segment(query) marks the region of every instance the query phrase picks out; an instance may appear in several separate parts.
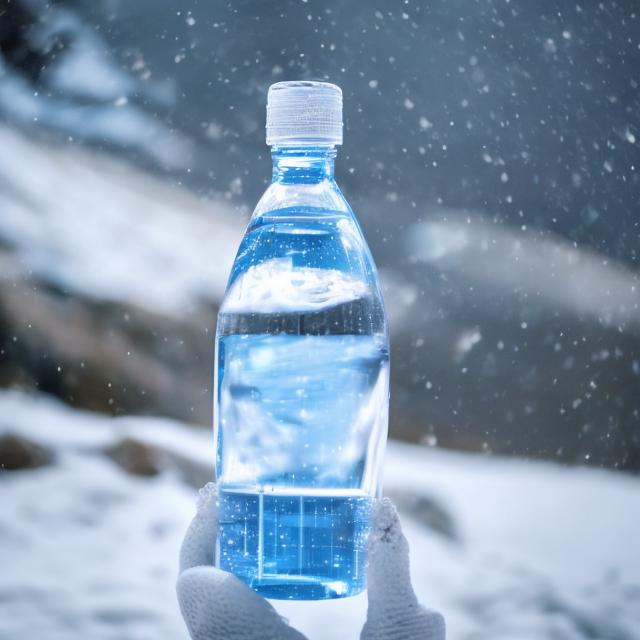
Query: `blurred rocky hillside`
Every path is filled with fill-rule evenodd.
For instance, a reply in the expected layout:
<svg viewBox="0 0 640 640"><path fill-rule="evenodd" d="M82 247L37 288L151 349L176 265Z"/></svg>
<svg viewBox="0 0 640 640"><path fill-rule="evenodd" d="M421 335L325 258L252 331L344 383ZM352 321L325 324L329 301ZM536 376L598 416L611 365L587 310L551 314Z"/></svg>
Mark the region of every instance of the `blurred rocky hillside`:
<svg viewBox="0 0 640 640"><path fill-rule="evenodd" d="M159 414L210 425L215 314L236 248L251 209L270 174L262 133L265 87L284 77L328 77L344 87L347 122L346 143L338 158L339 180L357 213L381 271L392 329L392 436L430 445L538 457L631 470L640 470L640 304L637 145L637 50L624 37L606 38L607 28L632 29L627 4L565 12L558 2L538 11L521 3L473 5L458 2L401 10L390 1L370 10L333 2L314 8L284 1L280 12L259 5L183 4L47 2L21 0L0 7L0 385L47 391L74 405L108 413ZM240 36L249 19L263 23L252 42ZM291 48L274 37L284 20L291 35Z"/></svg>

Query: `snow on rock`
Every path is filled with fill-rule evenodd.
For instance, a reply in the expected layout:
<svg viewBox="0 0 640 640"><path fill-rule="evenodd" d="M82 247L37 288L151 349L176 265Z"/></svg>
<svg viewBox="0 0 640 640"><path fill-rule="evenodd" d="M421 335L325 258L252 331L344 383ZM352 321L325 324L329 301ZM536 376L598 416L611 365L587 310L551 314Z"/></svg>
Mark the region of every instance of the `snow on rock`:
<svg viewBox="0 0 640 640"><path fill-rule="evenodd" d="M109 418L71 409L44 396L2 391L0 395L0 436L13 432L55 452L52 464L34 470L0 471L0 640L28 637L66 640L76 638L132 640L187 637L174 592L181 541L195 510L196 490L186 484L179 468L170 464L157 476L146 478L126 473L103 453L106 448L127 437L157 448L212 476L213 444L210 432L194 430L177 421L152 418ZM449 639L577 639L605 638L629 640L640 637L640 557L636 550L640 532L640 478L612 472L451 453L391 442L386 460L385 486L393 496L407 493L443 504L457 524L458 541L431 529L420 510L400 510L403 529L409 543L411 575L419 603L444 613ZM358 638L366 613L366 596L312 603L273 602L277 611L310 640L336 638Z"/></svg>
<svg viewBox="0 0 640 640"><path fill-rule="evenodd" d="M184 133L164 122L157 112L165 113L176 104L176 88L173 82L153 79L144 59L137 51L131 71L127 71L111 52L99 29L83 20L77 13L58 4L29 0L2 17L7 21L3 44L7 47L0 54L0 112L4 118L26 128L36 127L71 138L133 151L164 167L185 169L193 165L198 155L197 143ZM31 66L38 69L37 79L28 71ZM20 51L30 51L26 59Z"/></svg>

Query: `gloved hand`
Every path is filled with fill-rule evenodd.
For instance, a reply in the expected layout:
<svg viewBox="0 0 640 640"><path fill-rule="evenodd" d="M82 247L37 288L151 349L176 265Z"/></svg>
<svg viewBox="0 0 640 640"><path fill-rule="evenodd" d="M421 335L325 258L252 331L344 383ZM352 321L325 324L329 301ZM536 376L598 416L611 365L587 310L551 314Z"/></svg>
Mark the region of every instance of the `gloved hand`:
<svg viewBox="0 0 640 640"><path fill-rule="evenodd" d="M180 553L180 570L177 586L177 594L182 614L193 640L305 640L305 636L288 625L278 614L271 604L235 576L214 567L214 547L218 526L217 487L213 482L201 489L196 514L186 534ZM445 640L445 625L443 617L439 613L425 609L418 602L410 581L408 544L403 534L395 507L389 499L383 498L374 502L373 523L368 545L368 607L367 618L361 633L361 640Z"/></svg>

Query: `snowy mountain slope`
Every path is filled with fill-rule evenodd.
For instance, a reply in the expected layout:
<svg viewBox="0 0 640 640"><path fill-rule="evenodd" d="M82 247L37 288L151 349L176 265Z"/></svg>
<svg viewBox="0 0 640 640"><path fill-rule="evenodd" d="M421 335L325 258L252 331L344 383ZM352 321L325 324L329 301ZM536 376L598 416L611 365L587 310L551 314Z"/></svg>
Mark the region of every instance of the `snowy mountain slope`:
<svg viewBox="0 0 640 640"><path fill-rule="evenodd" d="M223 294L227 278L245 223L243 216L222 200L210 201L199 199L183 189L176 188L125 163L80 147L48 143L0 125L0 147L12 150L0 158L0 241L10 246L19 256L25 269L67 291L104 299L120 301L170 315L180 315L183 307L199 301L219 301Z"/></svg>
<svg viewBox="0 0 640 640"><path fill-rule="evenodd" d="M55 463L39 469L0 473L0 640L22 637L117 639L186 638L173 593L179 542L193 512L194 490L183 481L185 460L198 478L211 474L212 434L193 430L179 422L150 418L108 418L72 410L46 397L5 391L0 394L0 435L13 431L55 451ZM640 638L640 556L636 553L640 530L640 479L610 472L449 453L391 442L386 461L386 490L401 504L404 528L410 543L414 584L421 600L446 614L450 639L601 639L630 640ZM342 638L357 637L367 601L361 597L337 602L313 603L277 603L278 609L311 638ZM127 436L168 452L165 472L151 479L128 475L100 452L107 446ZM428 525L431 503L452 518L459 540L441 534ZM328 628L327 615L335 622Z"/></svg>

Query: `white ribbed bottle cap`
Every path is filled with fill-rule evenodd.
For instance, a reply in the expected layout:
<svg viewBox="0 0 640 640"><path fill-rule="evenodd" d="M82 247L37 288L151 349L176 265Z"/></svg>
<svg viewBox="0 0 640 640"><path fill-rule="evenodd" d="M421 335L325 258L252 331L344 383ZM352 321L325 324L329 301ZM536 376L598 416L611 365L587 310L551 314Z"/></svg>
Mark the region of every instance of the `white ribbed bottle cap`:
<svg viewBox="0 0 640 640"><path fill-rule="evenodd" d="M337 86L330 83L310 81L286 81L271 85L268 92L266 127L266 141L268 145L292 145L299 142L332 145L342 144L342 90Z"/></svg>

